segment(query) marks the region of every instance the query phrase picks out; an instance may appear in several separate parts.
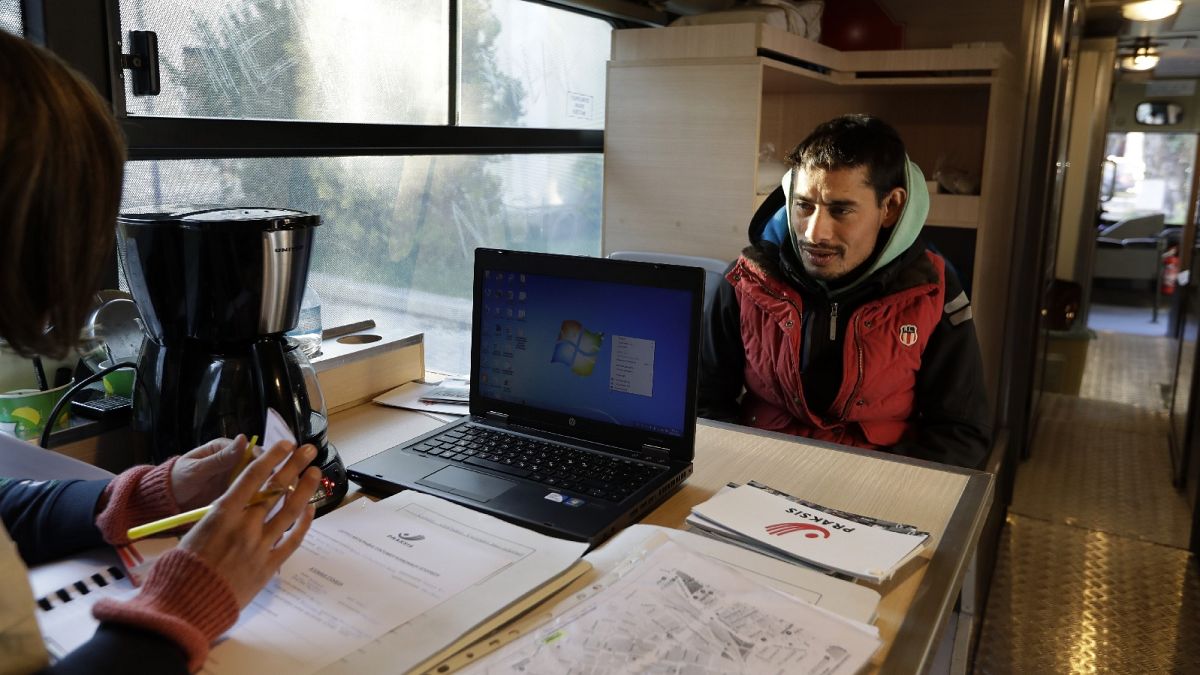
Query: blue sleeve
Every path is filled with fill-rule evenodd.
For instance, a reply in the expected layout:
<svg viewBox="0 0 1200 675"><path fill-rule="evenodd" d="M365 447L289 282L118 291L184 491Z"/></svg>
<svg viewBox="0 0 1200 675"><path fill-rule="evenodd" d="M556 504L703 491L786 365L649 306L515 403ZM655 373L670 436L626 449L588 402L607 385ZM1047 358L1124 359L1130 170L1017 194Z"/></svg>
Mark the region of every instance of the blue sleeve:
<svg viewBox="0 0 1200 675"><path fill-rule="evenodd" d="M18 549L21 558L30 566L53 560L106 544L95 522L97 502L110 480L59 480L35 481L0 478L0 517Z"/></svg>

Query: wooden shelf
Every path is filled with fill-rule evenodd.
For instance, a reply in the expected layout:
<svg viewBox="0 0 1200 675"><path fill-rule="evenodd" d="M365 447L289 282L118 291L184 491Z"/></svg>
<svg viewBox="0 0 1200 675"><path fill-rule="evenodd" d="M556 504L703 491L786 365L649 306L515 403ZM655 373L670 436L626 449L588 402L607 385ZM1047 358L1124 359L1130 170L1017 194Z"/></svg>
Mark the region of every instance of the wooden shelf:
<svg viewBox="0 0 1200 675"><path fill-rule="evenodd" d="M962 195L940 194L930 194L930 208L926 223L931 226L943 226L969 228L975 229L979 227L980 202L981 198L977 195Z"/></svg>

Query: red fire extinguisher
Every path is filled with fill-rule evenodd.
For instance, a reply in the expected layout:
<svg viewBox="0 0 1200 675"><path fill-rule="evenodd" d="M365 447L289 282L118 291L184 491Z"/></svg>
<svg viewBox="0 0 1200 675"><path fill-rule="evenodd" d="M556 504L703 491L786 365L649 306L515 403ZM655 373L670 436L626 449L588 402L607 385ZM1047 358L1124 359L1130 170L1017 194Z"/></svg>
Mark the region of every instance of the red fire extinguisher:
<svg viewBox="0 0 1200 675"><path fill-rule="evenodd" d="M1161 282L1161 293L1165 295L1170 295L1174 293L1177 285L1177 280L1179 269L1178 247L1172 246L1165 253L1163 257L1163 264Z"/></svg>

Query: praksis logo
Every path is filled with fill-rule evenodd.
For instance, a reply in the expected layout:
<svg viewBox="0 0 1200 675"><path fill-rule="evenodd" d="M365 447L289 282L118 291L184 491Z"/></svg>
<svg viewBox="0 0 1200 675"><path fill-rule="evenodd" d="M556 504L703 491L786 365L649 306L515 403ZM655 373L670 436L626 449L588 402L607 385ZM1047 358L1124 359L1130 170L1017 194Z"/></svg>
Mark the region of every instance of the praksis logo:
<svg viewBox="0 0 1200 675"><path fill-rule="evenodd" d="M401 533L387 535L387 538L407 548L414 548L414 542L419 542L424 540L425 536L421 534L415 534L404 532L399 532Z"/></svg>
<svg viewBox="0 0 1200 675"><path fill-rule="evenodd" d="M796 532L803 532L805 537L813 539L818 538L829 538L830 534L828 530L821 526L808 523L792 522L786 522L769 525L765 527L768 534L779 536Z"/></svg>

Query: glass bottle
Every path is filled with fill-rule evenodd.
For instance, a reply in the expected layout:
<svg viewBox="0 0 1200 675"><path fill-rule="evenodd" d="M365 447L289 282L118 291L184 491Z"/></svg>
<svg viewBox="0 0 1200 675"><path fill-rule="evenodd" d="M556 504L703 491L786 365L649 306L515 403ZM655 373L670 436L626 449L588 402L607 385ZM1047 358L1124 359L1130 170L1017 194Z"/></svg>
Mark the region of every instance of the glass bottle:
<svg viewBox="0 0 1200 675"><path fill-rule="evenodd" d="M296 340L304 355L311 358L320 352L322 331L321 310L321 298L311 284L307 284L302 301L296 328L286 334Z"/></svg>

